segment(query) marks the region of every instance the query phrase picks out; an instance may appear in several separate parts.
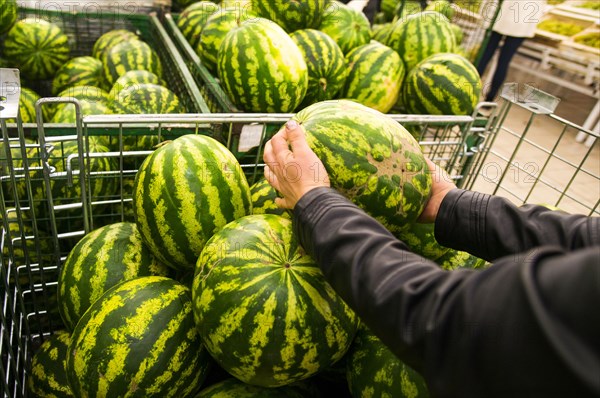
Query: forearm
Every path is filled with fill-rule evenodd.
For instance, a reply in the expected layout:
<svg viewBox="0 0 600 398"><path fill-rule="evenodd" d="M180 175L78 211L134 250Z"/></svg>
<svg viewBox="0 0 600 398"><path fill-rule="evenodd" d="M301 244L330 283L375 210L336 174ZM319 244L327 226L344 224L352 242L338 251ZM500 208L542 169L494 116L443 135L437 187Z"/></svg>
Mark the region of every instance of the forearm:
<svg viewBox="0 0 600 398"><path fill-rule="evenodd" d="M294 208L294 228L302 246L317 261L330 284L381 340L405 362L424 374L432 391L441 396L550 396L548 392L580 394L588 388L581 380L595 374L599 350L595 344L600 322L592 304L600 300L598 270L600 250L593 248L582 254L578 261L558 248L544 248L520 257L503 258L494 266L484 271L463 270L450 272L442 271L435 264L407 251L405 245L397 240L378 223L339 195L328 189L321 188L308 192ZM581 353L568 351L576 345L583 348L591 365L580 373L569 368ZM577 312L572 312L569 297L577 295Z"/></svg>
<svg viewBox="0 0 600 398"><path fill-rule="evenodd" d="M413 366L419 369L423 356L423 342L430 313L427 309L435 307L436 291L440 285L439 280L446 279L447 275L436 264L408 251L407 247L376 221L333 190L322 188L310 192L298 202L294 211L295 230L303 247L320 265L327 279L338 293L385 343L394 345L394 351Z"/></svg>
<svg viewBox="0 0 600 398"><path fill-rule="evenodd" d="M517 207L506 199L480 193L455 189L447 194L440 207L435 224L435 236L440 244L459 250L463 250L490 261L511 254L520 253L544 245L552 245L571 250L600 244L600 219L554 211L541 206L532 205Z"/></svg>

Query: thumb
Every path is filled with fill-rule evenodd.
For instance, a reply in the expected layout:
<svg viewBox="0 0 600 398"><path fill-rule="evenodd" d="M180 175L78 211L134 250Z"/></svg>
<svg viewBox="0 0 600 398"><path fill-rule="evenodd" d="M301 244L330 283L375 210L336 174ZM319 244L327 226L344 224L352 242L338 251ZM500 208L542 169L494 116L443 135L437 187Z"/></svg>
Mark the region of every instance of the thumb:
<svg viewBox="0 0 600 398"><path fill-rule="evenodd" d="M292 119L288 121L285 125L284 135L287 140L291 146L293 152L299 153L301 152L310 151L310 148L306 140L306 137L303 129L297 121Z"/></svg>

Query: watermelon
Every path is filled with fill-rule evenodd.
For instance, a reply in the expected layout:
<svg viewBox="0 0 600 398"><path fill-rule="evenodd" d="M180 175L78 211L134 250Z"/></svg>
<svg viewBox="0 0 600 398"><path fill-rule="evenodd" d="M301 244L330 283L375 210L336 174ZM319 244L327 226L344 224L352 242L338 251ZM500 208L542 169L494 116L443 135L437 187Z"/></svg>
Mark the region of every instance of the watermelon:
<svg viewBox="0 0 600 398"><path fill-rule="evenodd" d="M177 25L183 35L193 48L197 47L200 40L202 30L207 21L210 16L219 10L219 8L215 3L208 1L199 1L191 4L182 11L177 21Z"/></svg>
<svg viewBox="0 0 600 398"><path fill-rule="evenodd" d="M392 30L385 44L397 51L404 62L407 71L411 70L420 62L426 58L434 54L448 52L453 52L456 46L453 32L448 19L441 14L433 11L424 11L396 21Z"/></svg>
<svg viewBox="0 0 600 398"><path fill-rule="evenodd" d="M21 86L21 91L19 99L19 110L22 123L36 123L36 118L35 103L41 98L36 92L30 89ZM16 119L7 119L7 123L16 123Z"/></svg>
<svg viewBox="0 0 600 398"><path fill-rule="evenodd" d="M113 112L111 108L103 102L84 99L80 99L79 102L82 116L93 115L112 114ZM76 109L74 104L58 104L55 112L50 122L53 123L76 123Z"/></svg>
<svg viewBox="0 0 600 398"><path fill-rule="evenodd" d="M276 215L264 214L244 217L228 224L210 239L198 259L192 292L194 313L200 336L210 354L222 368L245 383L265 387L279 387L307 378L328 367L344 355L353 339L358 323L358 318L326 281L318 266L300 247L293 232L291 220Z"/></svg>
<svg viewBox="0 0 600 398"><path fill-rule="evenodd" d="M308 88L304 99L300 105L300 109L317 102L334 99L343 86L347 75L346 61L343 53L335 41L326 34L320 31L312 29L304 29L293 32L290 36L302 53L307 66L308 74Z"/></svg>
<svg viewBox="0 0 600 398"><path fill-rule="evenodd" d="M398 234L399 239L405 243L409 247L411 251L427 258L431 260L435 260L441 257L451 249L440 245L435 238L433 223L413 223L408 225L402 230Z"/></svg>
<svg viewBox="0 0 600 398"><path fill-rule="evenodd" d="M107 32L100 36L96 41L92 49L92 56L98 59L104 63L107 51L117 44L127 41L134 40L138 40L138 37L135 33L125 29L115 29Z"/></svg>
<svg viewBox="0 0 600 398"><path fill-rule="evenodd" d="M268 388L255 386L246 384L234 378L229 378L208 387L196 394L194 398L284 398L295 398L318 397L318 393L310 390L310 388L298 385L294 385L277 388ZM314 393L309 395L306 393Z"/></svg>
<svg viewBox="0 0 600 398"><path fill-rule="evenodd" d="M331 1L328 6L323 16L322 21L318 29L327 34L336 41L345 55L356 47L366 44L370 41L371 35L370 24L366 16L361 12L353 9L344 4L337 1Z"/></svg>
<svg viewBox="0 0 600 398"><path fill-rule="evenodd" d="M69 333L65 331L57 331L47 338L34 354L31 365L31 371L27 379L27 385L30 396L41 397L69 398L74 396L69 386L66 374L66 364L68 352L68 348L71 339Z"/></svg>
<svg viewBox="0 0 600 398"><path fill-rule="evenodd" d="M138 172L134 185L134 214L144 242L161 262L176 269L192 269L207 240L216 232L231 221L251 213L251 203L249 187L242 170L234 156L220 143L209 137L198 135L186 135L162 146L145 159Z"/></svg>
<svg viewBox="0 0 600 398"><path fill-rule="evenodd" d="M51 192L47 192L42 179L42 172L39 168L39 162L35 161L30 164L30 168L35 167L39 169L31 172L35 181L32 181L32 196L36 209L36 215L43 211L41 206L46 206L44 201L51 193L54 205L81 202L81 188L78 174L73 174L73 183L71 187L67 182L67 178L64 174L66 160L69 155L76 155L78 151L77 141L67 141L62 143L56 143L48 153L48 164L52 172L50 183ZM95 200L108 196L115 195L118 180L99 175L92 175L88 181L88 199ZM98 173L117 170L118 166L114 158L100 157L89 158L89 168L91 173ZM91 135L88 139L89 151L98 153L109 152L104 138ZM67 215L74 219L81 219L82 209L62 210L61 215ZM17 186L19 197L25 197L26 191L25 181L21 181ZM80 166L76 157L72 162L73 170L79 170Z"/></svg>
<svg viewBox="0 0 600 398"><path fill-rule="evenodd" d="M290 33L300 29L315 29L319 27L323 15L328 4L327 0L299 0L295 1L283 0L252 0L252 9L256 12L258 16L274 21L286 31Z"/></svg>
<svg viewBox="0 0 600 398"><path fill-rule="evenodd" d="M103 77L107 87L111 87L120 76L131 70L146 70L152 72L158 76L162 76L162 67L161 62L156 52L146 43L140 40L129 40L117 44L107 50L105 59L103 63L104 71Z"/></svg>
<svg viewBox="0 0 600 398"><path fill-rule="evenodd" d="M224 39L230 31L238 27L239 23L255 17L251 14L243 13L239 7L221 9L212 14L207 20L202 30L198 44L194 48L204 66L212 73L216 75L217 71L218 56L221 45Z"/></svg>
<svg viewBox="0 0 600 398"><path fill-rule="evenodd" d="M458 7L453 5L453 4L447 0L433 0L426 6L425 11L435 11L444 15L450 22L453 18L456 10L452 7Z"/></svg>
<svg viewBox="0 0 600 398"><path fill-rule="evenodd" d="M91 103L101 103L97 106L102 109L103 113L107 108L111 108L111 99L110 94L98 87L94 86L73 86L64 90L57 95L57 97L72 97L80 100L85 100ZM64 105L58 104L47 104L43 107L44 115L44 119L48 121L52 120L58 108L64 107ZM109 113L113 113L112 109ZM72 120L73 116L69 116Z"/></svg>
<svg viewBox="0 0 600 398"><path fill-rule="evenodd" d="M393 22L400 20L404 20L411 16L419 13L423 10L421 4L423 3L419 0L412 1L404 0L405 1L400 1L395 10L395 16Z"/></svg>
<svg viewBox="0 0 600 398"><path fill-rule="evenodd" d="M464 37L464 32L462 28L458 25L453 23L450 25L455 37L456 45L457 47L461 45Z"/></svg>
<svg viewBox="0 0 600 398"><path fill-rule="evenodd" d="M347 369L347 377L349 388L353 397L377 397L400 398L418 398L429 397L428 388L422 376L397 358L365 325L361 324L354 341L348 354Z"/></svg>
<svg viewBox="0 0 600 398"><path fill-rule="evenodd" d="M482 82L478 72L472 63L458 54L446 53L434 55L422 61L407 75L403 89L403 102L409 113L420 114L447 115L471 115L479 99L482 88Z"/></svg>
<svg viewBox="0 0 600 398"><path fill-rule="evenodd" d="M374 25L372 28L372 39L381 43L386 43L388 37L391 32L393 27L393 23L384 23L386 24Z"/></svg>
<svg viewBox="0 0 600 398"><path fill-rule="evenodd" d="M74 86L79 86L83 85L88 86L95 86L99 87L101 83L102 73L102 62L95 58L90 56L74 57L58 69L55 75L52 84L52 93L55 95L68 88Z"/></svg>
<svg viewBox="0 0 600 398"><path fill-rule="evenodd" d="M71 251L61 268L58 280L58 289L59 309L63 320L68 330L73 330L78 321L91 304L103 294L106 290L120 282L142 276L157 275L168 276L168 269L157 261L143 244L136 225L129 222L121 222L99 228L84 236Z"/></svg>
<svg viewBox="0 0 600 398"><path fill-rule="evenodd" d="M109 94L112 101L116 100L120 92L131 87L138 87L142 84L147 83L165 86L167 85L155 74L151 72L143 70L131 70L119 77L112 87ZM143 112L146 113L154 113L152 112Z"/></svg>
<svg viewBox="0 0 600 398"><path fill-rule="evenodd" d="M275 204L275 200L278 196L277 192L269 183L266 179L263 178L250 186L250 190L252 203L252 214L274 214L289 218L290 218L289 212L285 209L279 207Z"/></svg>
<svg viewBox="0 0 600 398"><path fill-rule="evenodd" d="M484 260L466 252L451 249L442 256L434 260L442 268L446 270L453 270L459 268L481 269L487 267L488 263Z"/></svg>
<svg viewBox="0 0 600 398"><path fill-rule="evenodd" d="M304 128L309 144L324 164L329 176L331 186L336 189L381 222L393 233L397 233L407 223L413 222L420 214L430 194L431 184L431 176L418 143L401 125L382 113L352 101L346 100L318 102L293 116Z"/></svg>
<svg viewBox="0 0 600 398"><path fill-rule="evenodd" d="M56 72L69 58L70 52L68 38L57 25L37 18L26 18L15 23L6 36L4 42L4 55L18 66L23 77L34 80L52 78Z"/></svg>
<svg viewBox="0 0 600 398"><path fill-rule="evenodd" d="M406 0L381 0L380 5L380 9L384 16L386 22L392 21L395 16L395 11L396 9L400 4Z"/></svg>
<svg viewBox="0 0 600 398"><path fill-rule="evenodd" d="M155 114L178 113L184 113L185 111L177 96L170 90L160 85L148 83L142 83L142 84L131 86L119 92L115 98L113 103L113 107L117 113L130 114Z"/></svg>
<svg viewBox="0 0 600 398"><path fill-rule="evenodd" d="M177 397L190 395L202 384L207 372L209 360L196 332L189 289L172 279L158 276L146 276L123 282L110 289L91 305L77 324L72 334L67 356L67 376L74 395L88 397L114 397L129 396L152 397Z"/></svg>
<svg viewBox="0 0 600 398"><path fill-rule="evenodd" d="M286 32L273 22L263 18L256 18L242 23L231 30L223 40L218 53L218 74L226 92L238 107L247 112L285 113L293 111L302 101L308 88L308 69L302 53Z"/></svg>
<svg viewBox="0 0 600 398"><path fill-rule="evenodd" d="M17 19L17 5L15 0L0 0L0 35L6 33L13 26Z"/></svg>
<svg viewBox="0 0 600 398"><path fill-rule="evenodd" d="M342 98L350 99L377 110L383 113L390 111L397 101L405 74L404 64L397 53L390 48L374 40L374 42L353 49L347 56L349 72L344 89L341 94Z"/></svg>

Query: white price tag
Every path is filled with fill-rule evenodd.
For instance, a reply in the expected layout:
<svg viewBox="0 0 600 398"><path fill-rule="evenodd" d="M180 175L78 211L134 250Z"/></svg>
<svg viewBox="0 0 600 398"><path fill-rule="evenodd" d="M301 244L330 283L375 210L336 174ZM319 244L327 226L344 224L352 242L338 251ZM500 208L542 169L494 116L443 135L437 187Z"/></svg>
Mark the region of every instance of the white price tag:
<svg viewBox="0 0 600 398"><path fill-rule="evenodd" d="M261 140L263 132L265 126L262 124L250 124L248 125L244 125L242 128L238 145L238 152L246 152L253 148L257 147L261 144Z"/></svg>
<svg viewBox="0 0 600 398"><path fill-rule="evenodd" d="M16 118L18 113L20 93L21 91L20 85L19 70L15 69L0 68L0 119Z"/></svg>

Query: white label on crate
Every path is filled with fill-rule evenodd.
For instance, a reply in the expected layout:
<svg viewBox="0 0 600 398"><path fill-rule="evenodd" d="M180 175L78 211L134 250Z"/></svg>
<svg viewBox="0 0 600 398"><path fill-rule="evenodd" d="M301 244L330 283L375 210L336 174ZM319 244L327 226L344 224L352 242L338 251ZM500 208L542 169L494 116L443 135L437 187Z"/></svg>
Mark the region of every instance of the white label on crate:
<svg viewBox="0 0 600 398"><path fill-rule="evenodd" d="M16 118L18 113L20 92L21 90L20 86L19 69L14 69L0 68L0 119Z"/></svg>
<svg viewBox="0 0 600 398"><path fill-rule="evenodd" d="M238 145L238 152L246 152L260 145L263 133L264 125L262 124L251 124L245 125L242 128Z"/></svg>

